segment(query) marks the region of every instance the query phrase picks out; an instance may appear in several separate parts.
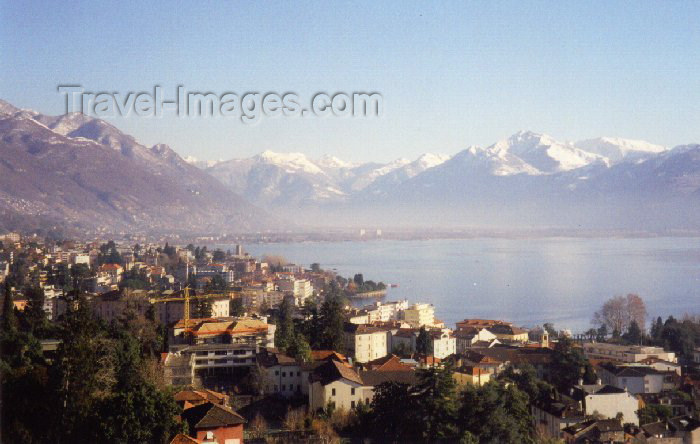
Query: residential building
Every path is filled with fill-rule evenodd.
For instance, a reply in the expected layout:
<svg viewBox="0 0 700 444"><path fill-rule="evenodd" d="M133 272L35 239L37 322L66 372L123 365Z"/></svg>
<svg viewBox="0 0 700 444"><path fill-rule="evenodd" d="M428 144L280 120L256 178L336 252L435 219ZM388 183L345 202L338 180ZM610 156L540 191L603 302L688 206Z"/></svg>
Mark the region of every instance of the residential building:
<svg viewBox="0 0 700 444"><path fill-rule="evenodd" d="M255 344L235 344L211 343L182 347L165 355L163 360L165 381L169 384L174 385L201 387L218 389L232 384L235 380L231 375L238 375L242 377L245 373L239 372L242 367L251 367L255 365L258 348Z"/></svg>
<svg viewBox="0 0 700 444"><path fill-rule="evenodd" d="M349 354L354 357L355 361L362 363L371 361L388 355L390 351L389 346L391 342L391 334L389 330L382 328L369 325L362 325L347 323L345 325L345 336L346 348Z"/></svg>
<svg viewBox="0 0 700 444"><path fill-rule="evenodd" d="M184 410L181 416L183 421L187 423L190 436L195 439L200 443L239 444L243 443L245 419L233 410L226 406L209 402Z"/></svg>
<svg viewBox="0 0 700 444"><path fill-rule="evenodd" d="M338 409L349 411L361 402L371 401L369 390L366 398L364 392L366 388L362 380L355 370L348 366L335 360L331 359L318 366L309 376L309 409L314 412L331 405Z"/></svg>
<svg viewBox="0 0 700 444"><path fill-rule="evenodd" d="M456 340L456 353L462 353L469 348L478 342L483 342L490 343L497 339L496 335L484 327L468 327L452 332Z"/></svg>
<svg viewBox="0 0 700 444"><path fill-rule="evenodd" d="M267 324L267 317L219 317L204 319L190 319L187 326L184 320L178 321L171 330L170 342L171 350L185 345L204 344L253 344L261 348L274 347L275 324Z"/></svg>
<svg viewBox="0 0 700 444"><path fill-rule="evenodd" d="M304 380L302 372L302 363L291 357L274 349L267 349L258 353L257 357L257 361L260 366L266 373L264 394L277 394L287 398L297 395L306 394L304 388L308 388L308 384L304 384Z"/></svg>
<svg viewBox="0 0 700 444"><path fill-rule="evenodd" d="M624 429L620 420L614 419L598 420L592 419L565 428L563 431L564 442L569 443L581 444L586 443L621 443L625 441Z"/></svg>
<svg viewBox="0 0 700 444"><path fill-rule="evenodd" d="M515 327L511 325L505 324L497 324L486 328L487 330L494 334L501 342L519 342L523 343L528 341L529 339L528 331L521 328Z"/></svg>
<svg viewBox="0 0 700 444"><path fill-rule="evenodd" d="M573 387L570 394L573 399L579 402L585 415L592 415L596 413L606 418L612 419L617 418L619 414L622 414L623 422L628 423L640 424L636 412L639 408L639 403L636 397L631 393L625 390L604 383L600 381L596 384L585 385L580 380L580 384Z"/></svg>
<svg viewBox="0 0 700 444"><path fill-rule="evenodd" d="M436 358L443 359L456 353L456 338L452 336L451 332L447 329L443 329L439 330L429 330L428 333L430 338L428 354Z"/></svg>
<svg viewBox="0 0 700 444"><path fill-rule="evenodd" d="M658 393L665 390L672 390L679 387L681 380L680 376L674 371L660 371L648 366L636 365L627 365L617 366L610 363L603 363L596 370L603 383L627 390L631 393L635 394L642 393Z"/></svg>
<svg viewBox="0 0 700 444"><path fill-rule="evenodd" d="M556 399L538 400L531 404L531 411L536 432L541 437L559 439L563 438L563 430L568 427L575 425L585 420L585 415L579 403L570 398L560 396Z"/></svg>
<svg viewBox="0 0 700 444"><path fill-rule="evenodd" d="M592 342L583 344L584 353L587 359L592 359L626 363L630 363L639 362L649 358L655 358L666 361L673 362L678 362L674 352L667 352L661 347L625 345Z"/></svg>
<svg viewBox="0 0 700 444"><path fill-rule="evenodd" d="M432 304L422 303L417 304L414 304L407 308L403 312L403 319L414 328L418 328L422 326L435 326L434 307Z"/></svg>

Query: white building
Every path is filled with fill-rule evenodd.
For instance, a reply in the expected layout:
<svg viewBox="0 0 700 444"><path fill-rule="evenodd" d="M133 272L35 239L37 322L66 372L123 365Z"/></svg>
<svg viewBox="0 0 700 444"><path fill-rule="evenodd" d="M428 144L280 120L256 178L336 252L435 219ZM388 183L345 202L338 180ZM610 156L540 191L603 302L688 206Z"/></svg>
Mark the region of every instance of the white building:
<svg viewBox="0 0 700 444"><path fill-rule="evenodd" d="M311 374L309 380L309 390L308 394L309 406L312 412L331 406L337 409L348 411L354 408L361 402L365 402L365 391L371 392L371 388L365 387L359 375L349 366L331 359L316 368ZM371 401L371 394L367 394L366 398Z"/></svg>
<svg viewBox="0 0 700 444"><path fill-rule="evenodd" d="M434 326L435 322L434 313L434 307L432 304L422 303L412 305L403 311L403 319L414 328L418 328L422 326Z"/></svg>
<svg viewBox="0 0 700 444"><path fill-rule="evenodd" d="M585 414L590 415L597 413L609 419L615 419L620 412L623 416L623 423L629 423L640 424L636 412L639 408L639 403L636 397L628 391L602 383L598 384L590 385L579 384L572 389L572 397L581 403Z"/></svg>
<svg viewBox="0 0 700 444"><path fill-rule="evenodd" d="M373 326L348 323L345 326L345 331L346 347L350 355L354 357L356 361L362 363L371 361L388 355L390 351L389 347L390 343L390 333L388 330Z"/></svg>
<svg viewBox="0 0 700 444"><path fill-rule="evenodd" d="M596 369L599 376L603 383L622 389L626 390L633 394L642 393L658 393L665 390L672 390L678 388L680 382L680 378L675 371L660 371L648 366L635 365L631 366L617 366L610 364L603 364Z"/></svg>
<svg viewBox="0 0 700 444"><path fill-rule="evenodd" d="M606 343L593 343L587 343L583 344L584 352L585 356L589 359L606 360L627 363L639 362L651 358L655 358L666 361L673 362L678 362L674 352L667 352L661 347L610 344Z"/></svg>

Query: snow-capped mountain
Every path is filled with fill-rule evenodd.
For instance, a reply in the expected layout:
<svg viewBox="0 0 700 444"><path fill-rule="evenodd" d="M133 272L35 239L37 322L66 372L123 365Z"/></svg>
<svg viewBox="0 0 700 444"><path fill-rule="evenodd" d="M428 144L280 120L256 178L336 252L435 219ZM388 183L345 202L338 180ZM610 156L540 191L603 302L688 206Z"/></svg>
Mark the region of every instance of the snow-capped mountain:
<svg viewBox="0 0 700 444"><path fill-rule="evenodd" d="M245 159L233 159L216 164L205 170L237 192L252 197L254 201L265 205L284 206L340 201L373 185L384 183L388 186L393 186L440 164L449 159L446 155L425 154L413 161L402 158L386 164L369 163L354 164L329 155L314 161L301 153L279 153L271 151L266 151L258 155Z"/></svg>
<svg viewBox="0 0 700 444"><path fill-rule="evenodd" d="M609 163L617 163L623 161L637 161L645 159L668 150L666 147L649 143L641 140L634 140L610 137L602 137L581 141L575 143L576 147L590 153L605 157Z"/></svg>

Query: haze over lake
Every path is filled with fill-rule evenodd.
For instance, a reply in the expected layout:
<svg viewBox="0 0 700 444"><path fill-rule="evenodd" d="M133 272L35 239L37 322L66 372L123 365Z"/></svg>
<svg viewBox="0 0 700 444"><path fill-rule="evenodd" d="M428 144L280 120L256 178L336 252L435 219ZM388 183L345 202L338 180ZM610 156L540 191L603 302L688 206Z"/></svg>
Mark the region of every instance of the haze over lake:
<svg viewBox="0 0 700 444"><path fill-rule="evenodd" d="M399 284L398 288L390 289L386 300L406 299L434 303L437 317L453 327L455 322L467 317L497 318L512 321L518 325L533 326L552 321L558 327L578 332L588 330L593 313L608 298L616 294L637 293L645 299L650 317L700 313L700 238L626 238L584 239L580 238L488 239L454 240L287 243L246 245L245 250L258 257L268 254L280 254L290 261L306 266L318 261L325 269L335 269L345 277L363 272L365 279Z"/></svg>

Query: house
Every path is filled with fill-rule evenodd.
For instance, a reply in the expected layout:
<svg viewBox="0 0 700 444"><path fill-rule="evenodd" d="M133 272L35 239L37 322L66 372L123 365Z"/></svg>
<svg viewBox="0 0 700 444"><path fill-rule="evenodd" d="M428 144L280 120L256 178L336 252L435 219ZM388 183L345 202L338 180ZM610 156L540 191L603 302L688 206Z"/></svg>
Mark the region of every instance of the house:
<svg viewBox="0 0 700 444"><path fill-rule="evenodd" d="M329 359L315 369L309 376L309 392L308 396L310 410L314 412L331 405L338 409L351 410L358 404L366 399L371 399L371 397L365 397L363 391L364 385L362 380L355 370L348 366L333 359Z"/></svg>
<svg viewBox="0 0 700 444"><path fill-rule="evenodd" d="M604 361L610 361L624 363L630 363L639 362L648 358L657 358L661 360L672 362L678 362L674 352L667 352L661 347L625 345L592 342L583 344L584 355L589 359L594 359Z"/></svg>
<svg viewBox="0 0 700 444"><path fill-rule="evenodd" d="M486 328L482 327L467 327L465 328L456 330L453 334L456 340L456 352L461 353L472 346L477 342L484 341L489 343L497 339L496 335L491 332Z"/></svg>
<svg viewBox="0 0 700 444"><path fill-rule="evenodd" d="M486 329L496 336L496 338L502 341L517 342L527 342L529 339L528 331L508 324L497 324L486 328Z"/></svg>
<svg viewBox="0 0 700 444"><path fill-rule="evenodd" d="M690 416L679 416L641 426L646 442L651 443L677 443L681 444L690 443L700 443L700 422Z"/></svg>
<svg viewBox="0 0 700 444"><path fill-rule="evenodd" d="M580 403L585 415L599 414L606 418L616 418L621 414L624 423L631 423L638 424L639 422L636 412L639 408L639 403L636 397L631 393L625 390L613 386L600 383L587 385L580 381L579 385L574 386L571 390L570 394L571 398Z"/></svg>
<svg viewBox="0 0 700 444"><path fill-rule="evenodd" d="M561 396L544 400L539 400L531 404L531 412L536 432L542 437L558 439L563 438L563 430L568 427L575 425L585 420L585 415L579 403L570 398Z"/></svg>
<svg viewBox="0 0 700 444"><path fill-rule="evenodd" d="M565 442L575 444L613 442L625 442L624 429L620 420L615 419L599 420L592 419L567 427L563 429L563 437Z"/></svg>
<svg viewBox="0 0 700 444"><path fill-rule="evenodd" d="M392 354L360 365L365 370L389 372L400 371L412 371L413 367L403 362L400 358Z"/></svg>
<svg viewBox="0 0 700 444"><path fill-rule="evenodd" d="M308 386L305 382L303 377L302 370L303 363L298 361L294 358L289 356L274 349L266 349L257 354L257 361L261 368L264 369L266 376L264 385L265 394L277 394L286 398L289 398L295 395L307 394Z"/></svg>
<svg viewBox="0 0 700 444"><path fill-rule="evenodd" d="M642 393L635 395L639 401L640 409L650 405L660 405L668 407L671 411L671 415L675 417L686 415L692 415L694 410L694 402L691 396L681 392L675 391L668 391L670 392L652 393Z"/></svg>
<svg viewBox="0 0 700 444"><path fill-rule="evenodd" d="M648 366L636 365L622 365L618 366L610 363L603 363L597 367L597 372L603 383L627 390L631 393L635 394L642 393L658 393L665 390L672 390L680 386L681 380L680 376L674 371L660 371Z"/></svg>
<svg viewBox="0 0 700 444"><path fill-rule="evenodd" d="M184 319L176 323L170 330L170 342L171 346L199 344L225 343L234 344L254 344L262 348L273 347L276 328L275 324L267 324L267 317L244 317L218 317L202 319L189 319L186 326Z"/></svg>
<svg viewBox="0 0 700 444"><path fill-rule="evenodd" d="M108 323L119 319L126 311L131 310L141 315L146 314L151 305L146 292L142 290L128 291L115 290L94 296L90 301L94 315Z"/></svg>
<svg viewBox="0 0 700 444"><path fill-rule="evenodd" d="M223 405L209 402L186 409L181 415L182 420L187 422L189 429L189 435L199 443L239 444L243 442L245 419L230 408Z"/></svg>
<svg viewBox="0 0 700 444"><path fill-rule="evenodd" d="M197 440L186 435L179 433L170 441L170 444L199 444Z"/></svg>
<svg viewBox="0 0 700 444"><path fill-rule="evenodd" d="M448 329L443 329L439 330L428 330L429 340L429 348L428 353L436 358L443 359L456 353L456 338L452 336Z"/></svg>
<svg viewBox="0 0 700 444"><path fill-rule="evenodd" d="M482 367L474 365L462 365L454 370L453 376L459 386L464 386L468 384L479 386L483 385L490 381L494 373L492 369Z"/></svg>
<svg viewBox="0 0 700 444"><path fill-rule="evenodd" d="M369 325L361 325L350 323L346 323L344 328L346 348L349 354L353 356L357 362L361 363L371 361L385 356L389 354L389 345L391 342L391 334L389 330L382 328Z"/></svg>

